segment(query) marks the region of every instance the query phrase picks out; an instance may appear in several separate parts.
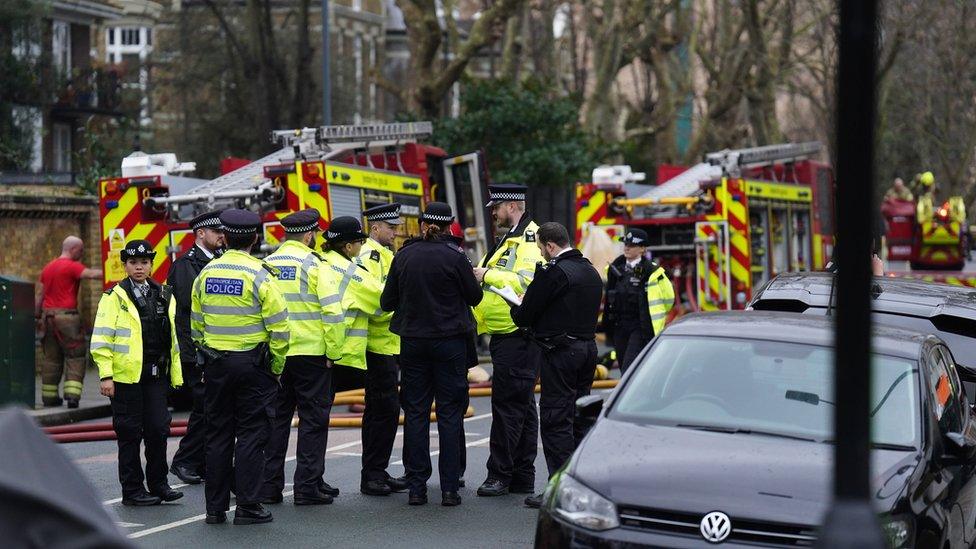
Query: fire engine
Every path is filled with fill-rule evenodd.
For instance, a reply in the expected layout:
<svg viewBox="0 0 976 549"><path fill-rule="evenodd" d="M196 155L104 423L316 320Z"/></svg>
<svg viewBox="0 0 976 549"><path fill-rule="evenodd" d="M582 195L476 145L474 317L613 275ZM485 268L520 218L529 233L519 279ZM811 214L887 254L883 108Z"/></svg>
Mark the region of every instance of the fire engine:
<svg viewBox="0 0 976 549"><path fill-rule="evenodd" d="M576 185L577 241L586 242L591 231L601 231L612 237L622 235L628 227L640 227L648 232L652 257L670 271L681 306L694 311L741 309L749 302L753 290L780 272L821 269L832 254L834 226L833 177L829 165L811 159L821 152L821 143L811 142L715 152L705 156L704 162L686 169L667 165L659 169L659 185L653 186L639 184L644 174L635 174L626 166L596 168L592 182Z"/></svg>
<svg viewBox="0 0 976 549"><path fill-rule="evenodd" d="M361 218L362 209L385 203L400 202L406 224L401 239L419 232L418 218L427 201L440 200L451 204L463 229L469 254L475 259L484 253L489 235L484 207L487 173L481 152L451 157L442 149L419 142L432 134L431 122L415 122L346 126L333 126L274 131L271 138L279 150L208 181L181 176L194 169L193 163L179 163L173 154L148 155L137 152L123 160L121 177L101 179L99 188L105 288L125 277L118 253L129 239L147 239L157 251L152 277L164 281L172 261L194 244L187 222L201 212L228 207L248 208L263 215L263 251L274 249L284 233L279 220L292 212L311 207L318 208L326 222L334 217L348 215Z"/></svg>
<svg viewBox="0 0 976 549"><path fill-rule="evenodd" d="M976 286L976 277L962 272L966 262L968 241L965 205L962 196L951 197L936 209L930 193L913 200L885 199L880 210L887 224L886 243L888 261L907 261L913 272L889 273L894 276L904 276L959 285Z"/></svg>

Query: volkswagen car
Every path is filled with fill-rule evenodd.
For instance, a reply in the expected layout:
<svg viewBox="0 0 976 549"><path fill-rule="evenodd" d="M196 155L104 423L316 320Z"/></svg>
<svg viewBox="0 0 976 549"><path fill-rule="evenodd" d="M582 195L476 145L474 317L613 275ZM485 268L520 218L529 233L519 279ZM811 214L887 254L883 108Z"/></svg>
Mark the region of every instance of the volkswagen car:
<svg viewBox="0 0 976 549"><path fill-rule="evenodd" d="M609 399L594 394L578 401L579 419L595 421L579 448L547 486L536 530L536 547L701 547L712 543L733 547L800 547L814 545L831 498L833 389L832 323L828 317L747 311L687 316L672 324L646 348ZM871 389L873 504L890 547L967 548L976 541L976 482L973 458L976 448L976 420L961 386L950 349L936 336L884 326L874 328L873 385Z"/></svg>

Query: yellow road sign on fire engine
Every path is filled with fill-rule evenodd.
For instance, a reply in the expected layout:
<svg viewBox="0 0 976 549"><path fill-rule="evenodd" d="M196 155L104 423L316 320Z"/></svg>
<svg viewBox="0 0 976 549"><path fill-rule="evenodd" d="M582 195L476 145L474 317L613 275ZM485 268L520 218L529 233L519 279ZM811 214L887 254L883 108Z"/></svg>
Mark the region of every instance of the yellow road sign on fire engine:
<svg viewBox="0 0 976 549"><path fill-rule="evenodd" d="M752 181L746 180L744 183L746 194L751 197L784 200L789 201L812 202L812 194L810 186Z"/></svg>
<svg viewBox="0 0 976 549"><path fill-rule="evenodd" d="M418 177L404 173L389 172L362 167L339 163L327 162L325 167L327 181L331 184L337 184L394 193L419 196L423 195L423 181Z"/></svg>

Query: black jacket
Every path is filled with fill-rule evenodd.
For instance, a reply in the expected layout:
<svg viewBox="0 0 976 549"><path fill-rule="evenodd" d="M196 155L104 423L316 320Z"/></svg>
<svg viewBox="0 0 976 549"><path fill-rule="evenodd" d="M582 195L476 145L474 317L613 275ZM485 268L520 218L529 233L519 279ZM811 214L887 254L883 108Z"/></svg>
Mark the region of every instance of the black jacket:
<svg viewBox="0 0 976 549"><path fill-rule="evenodd" d="M603 282L598 272L579 250L574 249L564 253L546 264L538 266L533 280L527 288L521 306L513 306L511 313L516 326L531 329L537 337L550 337L564 334L583 339L594 339L598 314L603 292Z"/></svg>
<svg viewBox="0 0 976 549"><path fill-rule="evenodd" d="M638 279L635 292L635 286L625 287L624 285L631 284L630 278L626 273L626 258L622 254L610 264L607 271L606 293L604 315L604 330L608 337L612 337L615 327L619 324L631 321L637 320L643 332L648 333L653 333L647 300L646 286L649 278L659 267L657 263L646 258L641 258L640 262L635 266L633 275ZM636 300L630 303L630 299L636 294ZM618 295L622 296L621 300L616 299ZM627 303L620 303L624 299Z"/></svg>
<svg viewBox="0 0 976 549"><path fill-rule="evenodd" d="M182 364L196 364L196 354L190 333L190 316L192 287L195 279L200 272L211 260L198 246L194 245L187 253L175 260L170 268L167 280L167 284L172 287L174 298L176 302L175 320L177 337L180 350L180 356Z"/></svg>
<svg viewBox="0 0 976 549"><path fill-rule="evenodd" d="M438 338L469 334L477 328L470 308L478 304L483 296L481 287L474 276L472 267L462 248L447 238L432 240L412 239L407 241L394 257L381 299L382 310L394 312L390 327L392 332L403 337Z"/></svg>

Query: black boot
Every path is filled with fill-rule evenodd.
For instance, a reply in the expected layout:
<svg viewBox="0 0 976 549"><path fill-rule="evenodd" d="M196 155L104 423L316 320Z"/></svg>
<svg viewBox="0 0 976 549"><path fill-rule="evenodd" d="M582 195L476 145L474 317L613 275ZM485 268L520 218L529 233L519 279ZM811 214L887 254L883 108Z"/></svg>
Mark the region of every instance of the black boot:
<svg viewBox="0 0 976 549"><path fill-rule="evenodd" d="M193 485L200 484L202 481L201 477L187 467L174 464L170 467L170 472L182 481L187 484Z"/></svg>
<svg viewBox="0 0 976 549"><path fill-rule="evenodd" d="M364 494L374 496L389 496L393 491L387 481L381 480L365 480L361 482L361 492Z"/></svg>
<svg viewBox="0 0 976 549"><path fill-rule="evenodd" d="M456 491L446 491L442 493L442 506L457 506L461 504L461 499L459 495Z"/></svg>
<svg viewBox="0 0 976 549"><path fill-rule="evenodd" d="M268 523L273 521L273 517L270 511L266 510L261 504L257 504L243 505L239 504L236 509L233 523L236 525L246 525L253 524Z"/></svg>
<svg viewBox="0 0 976 549"><path fill-rule="evenodd" d="M333 487L322 479L320 479L318 489L322 492L334 498L339 496L340 492L338 488Z"/></svg>
<svg viewBox="0 0 976 549"><path fill-rule="evenodd" d="M509 485L499 479L489 478L477 489L477 495L484 497L491 497L504 495L509 493Z"/></svg>
<svg viewBox="0 0 976 549"><path fill-rule="evenodd" d="M164 502L169 502L177 500L184 496L183 492L175 490L167 486L166 487L152 491L151 494L155 496L160 498Z"/></svg>
<svg viewBox="0 0 976 549"><path fill-rule="evenodd" d="M525 498L524 503L527 507L534 508L540 508L542 503L543 498L543 494L541 493L535 495L529 496Z"/></svg>
<svg viewBox="0 0 976 549"><path fill-rule="evenodd" d="M226 522L226 513L222 511L217 513L207 513L205 520L206 524L220 524Z"/></svg>
<svg viewBox="0 0 976 549"><path fill-rule="evenodd" d="M67 408L72 409L77 409L79 406L79 399L77 398L66 397L65 401L66 401Z"/></svg>
<svg viewBox="0 0 976 549"><path fill-rule="evenodd" d="M160 504L162 500L160 497L152 495L146 492L144 492L128 497L123 497L122 504L126 506L152 506Z"/></svg>
<svg viewBox="0 0 976 549"><path fill-rule="evenodd" d="M389 477L386 481L387 486L394 492L401 492L407 490L408 484L405 475L400 477Z"/></svg>

